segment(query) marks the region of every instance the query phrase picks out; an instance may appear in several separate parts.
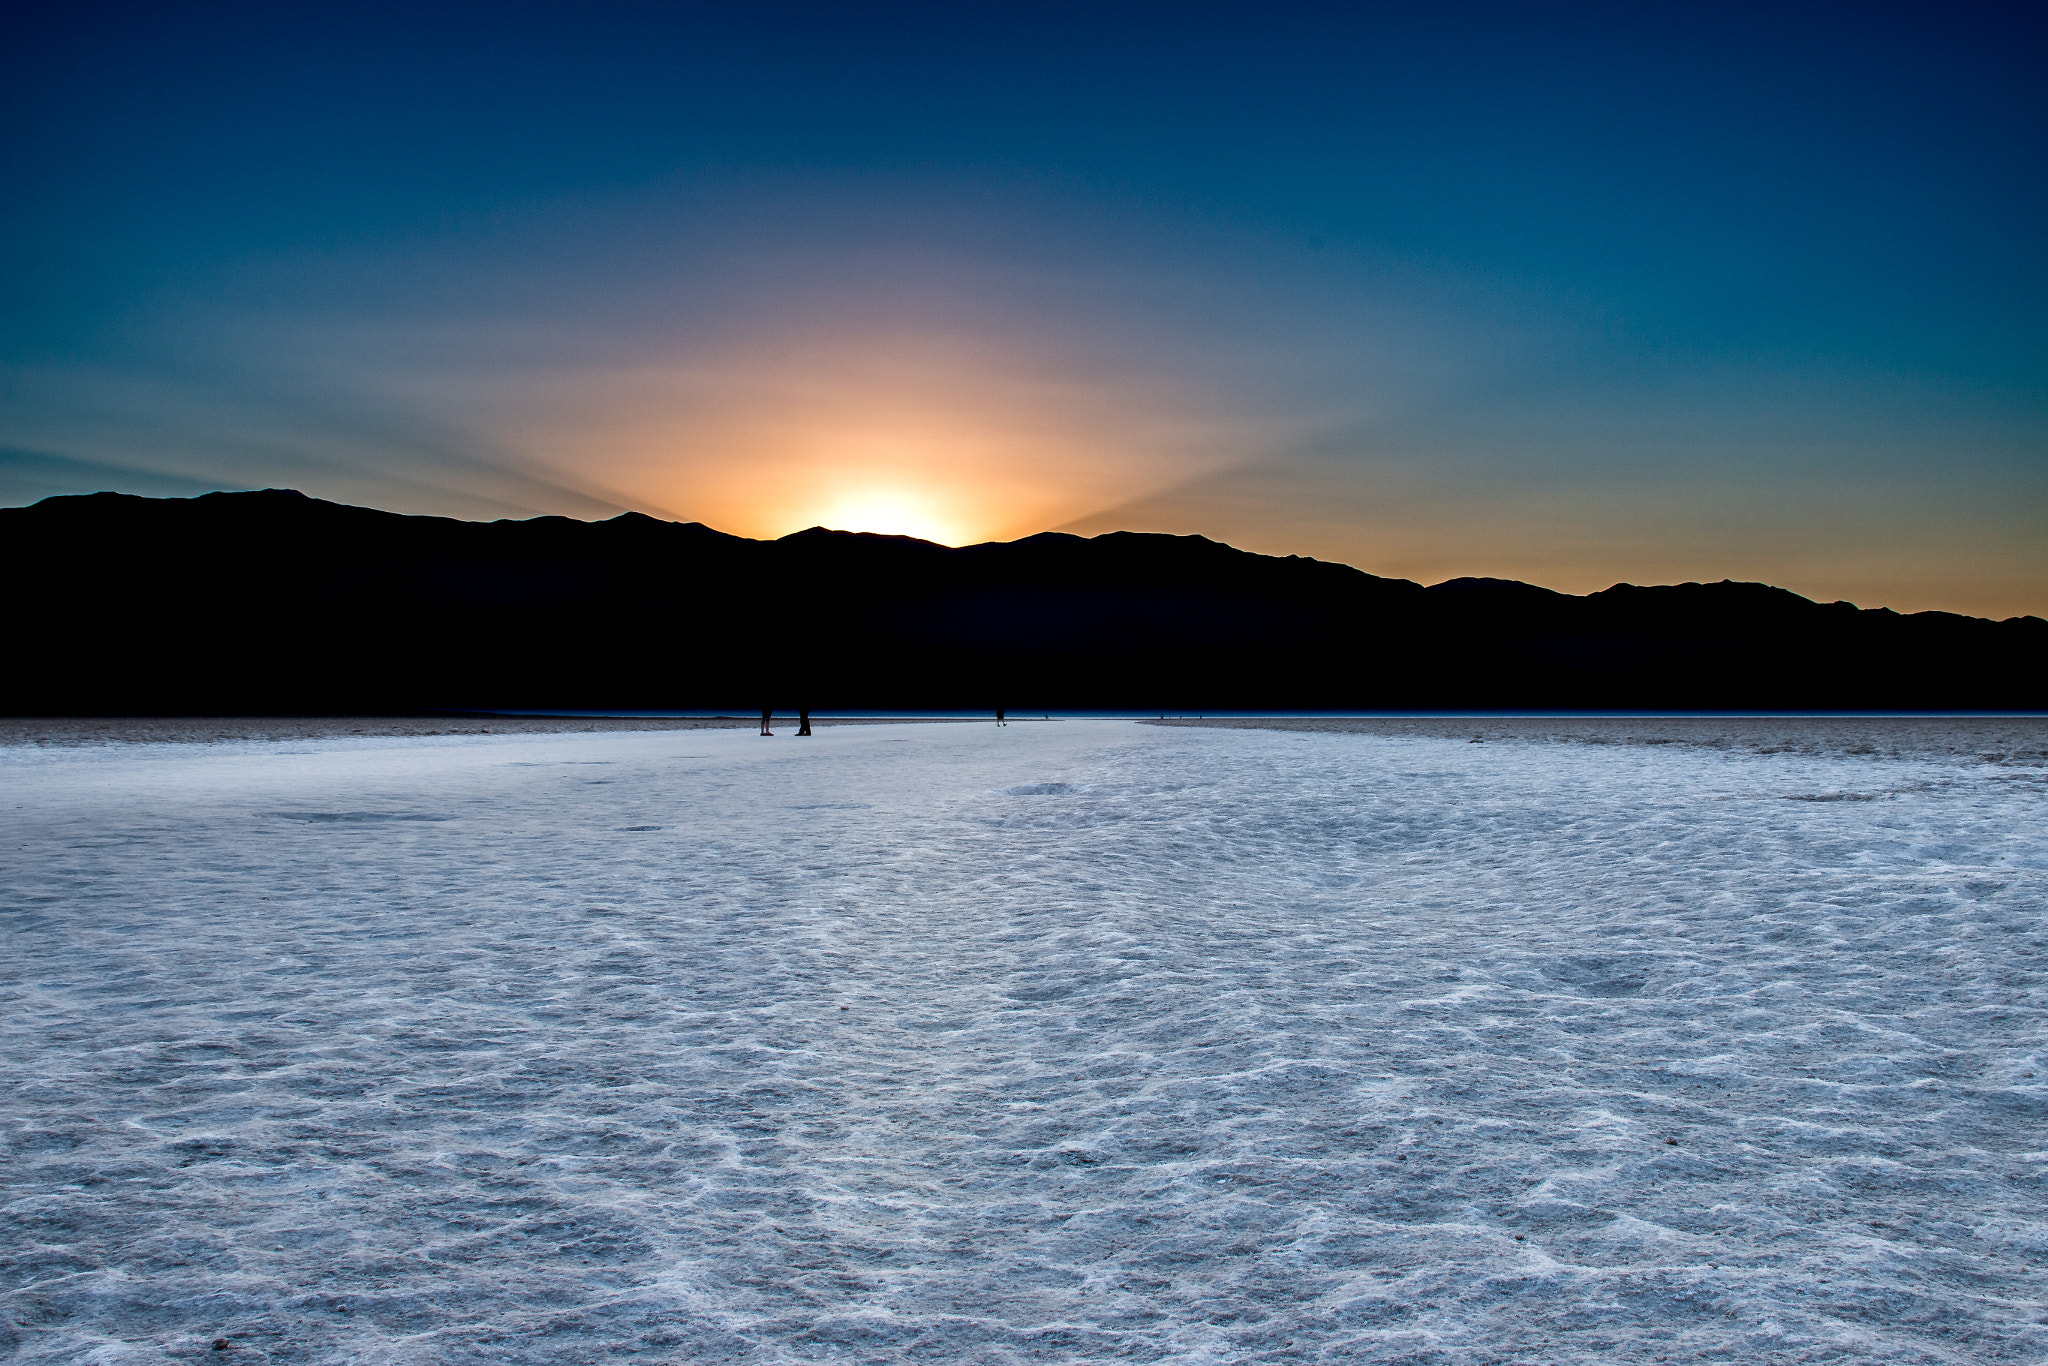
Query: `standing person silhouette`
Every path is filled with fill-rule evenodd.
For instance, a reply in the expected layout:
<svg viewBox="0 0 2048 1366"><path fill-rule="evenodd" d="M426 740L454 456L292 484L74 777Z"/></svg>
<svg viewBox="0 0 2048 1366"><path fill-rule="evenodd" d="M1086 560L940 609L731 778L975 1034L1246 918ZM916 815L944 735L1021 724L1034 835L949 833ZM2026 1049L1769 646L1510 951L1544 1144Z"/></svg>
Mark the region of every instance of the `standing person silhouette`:
<svg viewBox="0 0 2048 1366"><path fill-rule="evenodd" d="M770 729L772 714L772 708L762 710L761 717L760 735L766 737L772 737L774 732Z"/></svg>
<svg viewBox="0 0 2048 1366"><path fill-rule="evenodd" d="M1005 709L998 707L995 713L997 726L1007 726Z"/></svg>
<svg viewBox="0 0 2048 1366"><path fill-rule="evenodd" d="M800 709L799 716L800 725L797 736L811 736L810 716L807 709Z"/></svg>

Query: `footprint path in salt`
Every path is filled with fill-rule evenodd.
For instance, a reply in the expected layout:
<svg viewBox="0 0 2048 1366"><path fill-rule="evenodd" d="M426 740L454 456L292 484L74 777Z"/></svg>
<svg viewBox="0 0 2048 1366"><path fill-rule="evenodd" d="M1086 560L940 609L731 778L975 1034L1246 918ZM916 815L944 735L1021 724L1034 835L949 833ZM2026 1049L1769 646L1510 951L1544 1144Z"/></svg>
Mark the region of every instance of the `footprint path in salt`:
<svg viewBox="0 0 2048 1366"><path fill-rule="evenodd" d="M808 741L731 732L351 740L6 752L4 1305L21 1361L526 1362L2038 1362L2048 1350L2048 932L2047 775L2034 763L1198 730L1076 723L827 729Z"/></svg>

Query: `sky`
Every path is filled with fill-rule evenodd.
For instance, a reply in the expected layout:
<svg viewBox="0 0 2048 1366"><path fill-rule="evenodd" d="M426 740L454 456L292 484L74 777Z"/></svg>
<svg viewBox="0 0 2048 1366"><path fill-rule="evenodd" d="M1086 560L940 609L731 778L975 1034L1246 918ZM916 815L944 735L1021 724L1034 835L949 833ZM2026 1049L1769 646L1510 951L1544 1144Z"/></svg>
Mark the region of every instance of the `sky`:
<svg viewBox="0 0 2048 1366"><path fill-rule="evenodd" d="M820 524L966 543L1060 530L1194 532L1262 553L1311 555L1424 582L1486 574L1582 593L1615 584L1746 578L1873 607L2048 614L2048 8L2011 6L1046 5L58 5L21 6L0 59L6 199L0 207L0 504L107 488L159 497L268 486L392 510L481 518L645 512L765 538Z"/></svg>

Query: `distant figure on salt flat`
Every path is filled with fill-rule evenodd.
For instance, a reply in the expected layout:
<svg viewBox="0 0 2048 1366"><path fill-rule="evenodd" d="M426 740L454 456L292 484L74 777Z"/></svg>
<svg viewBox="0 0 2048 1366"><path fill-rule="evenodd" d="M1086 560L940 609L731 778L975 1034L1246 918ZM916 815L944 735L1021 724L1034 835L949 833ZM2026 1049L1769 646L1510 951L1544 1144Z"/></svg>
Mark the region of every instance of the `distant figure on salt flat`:
<svg viewBox="0 0 2048 1366"><path fill-rule="evenodd" d="M770 728L773 708L761 710L761 719L760 735L772 737L773 733Z"/></svg>
<svg viewBox="0 0 2048 1366"><path fill-rule="evenodd" d="M807 709L800 709L799 716L800 724L797 736L812 736L809 713Z"/></svg>
<svg viewBox="0 0 2048 1366"><path fill-rule="evenodd" d="M998 707L995 713L997 726L1007 726L1005 709Z"/></svg>

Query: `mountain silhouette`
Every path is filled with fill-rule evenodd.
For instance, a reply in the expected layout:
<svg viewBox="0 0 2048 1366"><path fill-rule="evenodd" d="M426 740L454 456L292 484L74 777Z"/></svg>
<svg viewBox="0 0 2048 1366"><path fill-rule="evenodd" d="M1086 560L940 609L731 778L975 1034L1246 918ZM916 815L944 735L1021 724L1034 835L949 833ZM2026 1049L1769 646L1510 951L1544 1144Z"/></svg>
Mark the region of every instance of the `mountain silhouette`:
<svg viewBox="0 0 2048 1366"><path fill-rule="evenodd" d="M1199 536L1051 534L953 549L906 537L812 529L765 542L631 513L593 524L555 516L477 523L339 505L282 489L163 500L101 492L0 511L0 558L14 587L13 650L0 701L10 713L282 713L484 708L673 709L809 702L816 707L1270 708L2037 709L2048 703L2048 621L1823 605L1767 584L1728 582L1616 587L1579 597L1502 579L1464 578L1428 587L1314 559L1250 554Z"/></svg>

